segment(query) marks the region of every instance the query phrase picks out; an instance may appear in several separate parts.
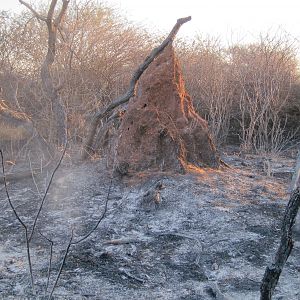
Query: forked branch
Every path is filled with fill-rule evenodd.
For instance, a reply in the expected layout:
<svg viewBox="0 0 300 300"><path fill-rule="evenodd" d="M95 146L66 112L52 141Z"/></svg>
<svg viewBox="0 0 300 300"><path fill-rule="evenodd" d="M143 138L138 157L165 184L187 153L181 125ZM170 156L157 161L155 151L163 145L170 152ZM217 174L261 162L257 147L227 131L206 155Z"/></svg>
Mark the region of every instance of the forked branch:
<svg viewBox="0 0 300 300"><path fill-rule="evenodd" d="M81 237L79 237L75 242L74 238L74 234L73 229L71 235L71 236L66 248L65 253L63 258L58 272L54 283L50 293L48 299L51 299L60 277L66 261L71 246L74 245L78 244L89 238L90 235L97 229L99 225L105 217L106 215L108 205L108 201L109 199L112 186L112 181L111 179L110 183L105 203L104 210L102 214L93 228L85 235ZM49 266L48 277L47 281L49 281L50 274L51 270L51 258L50 259ZM47 240L51 242L48 238L45 237ZM52 252L51 253L51 257L52 257ZM47 285L48 287L48 282ZM52 251L52 247L51 250Z"/></svg>
<svg viewBox="0 0 300 300"><path fill-rule="evenodd" d="M36 215L34 221L31 232L29 236L29 241L31 240L34 233L39 216L41 212L46 198L48 194L50 188L52 184L55 174L59 168L65 155L68 143L69 142L66 142L62 153L58 162L51 175L42 199L38 210Z"/></svg>

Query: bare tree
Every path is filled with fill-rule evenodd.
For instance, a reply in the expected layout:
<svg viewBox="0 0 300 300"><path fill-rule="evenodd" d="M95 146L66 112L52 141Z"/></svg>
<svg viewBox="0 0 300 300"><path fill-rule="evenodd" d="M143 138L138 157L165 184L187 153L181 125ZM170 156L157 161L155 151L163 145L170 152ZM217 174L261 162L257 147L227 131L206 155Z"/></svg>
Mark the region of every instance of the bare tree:
<svg viewBox="0 0 300 300"><path fill-rule="evenodd" d="M41 68L41 75L43 91L45 92L46 96L50 101L52 106L56 129L55 139L58 144L62 145L66 139L66 114L60 97L59 92L60 87L54 85L54 81L51 74L51 67L53 64L55 59L57 35L60 24L66 12L70 0L62 0L62 6L59 12L55 18L55 9L57 4L57 0L52 0L46 17L40 14L31 6L23 0L19 0L19 2L28 8L38 20L45 22L47 26L48 32L48 48L47 53Z"/></svg>
<svg viewBox="0 0 300 300"><path fill-rule="evenodd" d="M106 106L125 91L129 83L131 74L134 69L152 49L157 39L151 36L147 31L136 26L121 16L114 9L98 4L93 1L74 1L68 8L57 32L55 52L55 60L51 67L51 75L54 83L63 82L63 88L58 91L61 99L67 110L69 140L76 143L81 142L86 132L86 121L97 111ZM0 80L4 90L4 96L10 106L16 108L16 98L22 110L30 116L41 134L46 140L51 141L55 130L51 124L53 106L41 84L40 67L45 58L45 50L47 50L48 32L45 28L45 23L36 18L28 9L17 15L9 15L0 16L0 66ZM46 15L49 7L45 5L46 1L42 1L42 7L39 11ZM17 94L15 98L15 86L18 86ZM60 1L56 1L59 7Z"/></svg>

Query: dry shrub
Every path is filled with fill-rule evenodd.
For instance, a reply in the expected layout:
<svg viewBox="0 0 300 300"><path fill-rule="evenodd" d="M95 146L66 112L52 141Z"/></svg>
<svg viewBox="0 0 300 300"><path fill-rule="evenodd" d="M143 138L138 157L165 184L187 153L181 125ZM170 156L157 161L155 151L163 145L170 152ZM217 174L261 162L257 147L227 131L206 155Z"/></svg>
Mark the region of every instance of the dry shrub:
<svg viewBox="0 0 300 300"><path fill-rule="evenodd" d="M267 36L261 38L259 43L245 46L238 46L232 47L229 51L233 68L232 69L238 89L238 102L240 110L239 123L240 121L242 149L246 151L254 150L258 152L277 152L281 150L291 137L286 135L285 127L286 121L280 115L289 102L293 100L291 95L292 85L297 81L297 66L296 57L294 49L289 41L281 38L271 38Z"/></svg>
<svg viewBox="0 0 300 300"><path fill-rule="evenodd" d="M89 1L72 4L69 9L58 36L56 60L52 69L52 75L60 92L68 117L69 138L75 141L81 141L89 120L93 113L109 103L126 89L133 70L144 58L152 47L152 40L148 34L122 18L112 9ZM47 36L44 26L26 11L17 16L4 15L0 20L0 34L4 37L5 45L0 43L0 47L5 50L0 57L0 63L3 67L0 72L0 84L3 88L5 98L9 101L11 106L26 112L32 119L40 133L50 141L56 125L51 117L53 109L41 87L40 76L40 69L47 47ZM47 7L44 2L38 11L44 11Z"/></svg>
<svg viewBox="0 0 300 300"><path fill-rule="evenodd" d="M246 151L271 152L279 151L284 147L300 124L300 88L297 76L297 61L292 41L279 35L275 38L266 35L253 44L224 47L217 39L197 37L193 43L178 41L177 47L184 73L187 88L200 114L208 120L213 137L218 145L226 143L229 136L238 136L242 149ZM114 10L90 1L77 3L73 2L70 6L58 36L56 61L52 69L52 74L60 91L68 117L69 138L77 143L82 141L89 121L94 112L105 106L126 90L132 73L155 45L159 43L159 38L152 36L123 18ZM31 119L39 133L50 141L56 125L51 118L53 108L41 88L40 69L47 47L47 35L44 24L40 23L26 10L18 15L13 16L0 12L0 84L4 91L4 97L14 109L24 111ZM46 10L47 5L44 1L38 11Z"/></svg>
<svg viewBox="0 0 300 300"><path fill-rule="evenodd" d="M235 87L232 83L231 74L224 50L218 41L213 39L207 39L203 40L199 36L191 46L185 46L181 54L183 62L185 76L187 84L187 88L195 102L196 106L199 111L209 121L210 129L216 143L219 145L225 142L228 135L232 110L233 95Z"/></svg>
<svg viewBox="0 0 300 300"><path fill-rule="evenodd" d="M286 126L290 117L287 113L287 107L293 106L294 111L300 111L300 106L291 105L298 100L294 91L299 87L297 69L296 52L292 42L288 38L278 37L272 37L268 36L260 37L259 42L246 45L236 45L225 48L220 46L217 40L209 39L203 40L199 38L191 45L183 43L179 45L181 52L188 89L196 103L200 113L204 114L208 121L214 138L219 145L225 142L228 135L238 135L242 150L248 152L279 152L295 137L295 130L290 130ZM237 124L231 128L232 124Z"/></svg>
<svg viewBox="0 0 300 300"><path fill-rule="evenodd" d="M88 120L92 114L105 106L120 95L127 89L131 75L136 66L142 61L151 48L151 43L150 38L145 31L139 29L122 18L112 9L105 7L96 5L89 1L86 4L78 6L72 6L68 13L68 17L65 22L63 34L63 42L59 50L57 65L57 75L64 84L63 95L68 112L69 120L71 127L71 133L76 139L76 135L81 141L87 126L86 120Z"/></svg>

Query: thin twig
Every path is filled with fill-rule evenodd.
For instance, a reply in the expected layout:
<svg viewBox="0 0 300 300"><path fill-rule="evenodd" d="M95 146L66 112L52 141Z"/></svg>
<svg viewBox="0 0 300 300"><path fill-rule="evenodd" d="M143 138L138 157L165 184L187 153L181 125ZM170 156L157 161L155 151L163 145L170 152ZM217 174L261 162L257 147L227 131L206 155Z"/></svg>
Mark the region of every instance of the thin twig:
<svg viewBox="0 0 300 300"><path fill-rule="evenodd" d="M52 173L46 189L43 197L40 204L38 211L34 220L33 226L29 237L29 242L32 238L36 225L38 219L44 204L45 200L50 188L55 174L59 168L61 164L67 149L68 142L66 142L62 153L60 158L55 168Z"/></svg>
<svg viewBox="0 0 300 300"><path fill-rule="evenodd" d="M89 237L98 227L101 222L105 217L107 210L109 197L110 195L112 185L112 181L111 179L107 196L106 198L104 210L101 216L95 225L87 234L80 238L76 241L72 242L72 245L74 245L79 243L83 241Z"/></svg>
<svg viewBox="0 0 300 300"><path fill-rule="evenodd" d="M52 297L54 290L55 289L61 274L67 257L69 250L72 244L73 236L73 231L72 229L71 236L71 237L68 244L66 249L65 252L62 262L55 281L50 294L49 295L48 299L50 300Z"/></svg>
<svg viewBox="0 0 300 300"><path fill-rule="evenodd" d="M49 262L47 274L47 281L45 290L45 294L46 296L49 285L50 278L51 274L52 266L53 248L53 246L54 242L50 239L48 238L39 231L38 231L40 235L50 243L50 247Z"/></svg>
<svg viewBox="0 0 300 300"><path fill-rule="evenodd" d="M41 194L36 181L35 179L34 172L34 168L33 170L31 159L29 154L28 157L30 167L31 175L31 176L37 192L40 199L42 199Z"/></svg>
<svg viewBox="0 0 300 300"><path fill-rule="evenodd" d="M103 212L100 218L94 227L84 236L78 240L73 242L73 231L72 229L71 237L68 244L59 270L54 284L52 288L51 292L48 299L51 299L52 296L55 288L58 282L64 266L65 262L71 246L79 243L83 241L89 237L97 228L101 222L104 218L106 214L108 205L108 202L111 190L112 184L112 180L111 180L105 204L105 207Z"/></svg>
<svg viewBox="0 0 300 300"><path fill-rule="evenodd" d="M46 23L47 20L48 19L37 12L37 11L33 9L33 7L29 5L29 4L22 0L19 0L19 2L29 9L34 15L36 18L42 21L45 21Z"/></svg>
<svg viewBox="0 0 300 300"><path fill-rule="evenodd" d="M30 277L32 289L34 294L35 294L35 290L33 274L31 259L30 250L30 242L28 236L28 231L27 226L25 230L26 247L27 256L29 268L30 273Z"/></svg>

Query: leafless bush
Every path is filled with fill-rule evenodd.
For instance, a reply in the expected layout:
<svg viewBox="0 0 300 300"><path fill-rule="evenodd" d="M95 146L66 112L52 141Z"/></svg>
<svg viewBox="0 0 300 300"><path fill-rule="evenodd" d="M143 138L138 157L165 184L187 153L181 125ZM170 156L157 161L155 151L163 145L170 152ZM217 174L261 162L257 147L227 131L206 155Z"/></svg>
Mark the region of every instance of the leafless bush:
<svg viewBox="0 0 300 300"><path fill-rule="evenodd" d="M268 36L261 37L257 43L224 47L217 39L197 37L193 43L183 42L177 44L188 90L200 112L208 121L213 137L218 145L225 143L229 134L239 136L242 149L249 151L279 151L287 141L286 137L290 135L290 119L285 117L286 109L297 97L299 103L300 96L296 92L300 84L297 80L297 62L292 41L279 35L275 38ZM56 60L52 67L52 76L66 110L69 127L69 140L79 144L86 134L87 122L94 113L124 93L133 72L151 50L159 38L149 34L126 20L114 10L91 1L80 2L73 1L70 5L62 26L60 26L57 38ZM0 84L3 88L5 100L13 107L28 114L43 137L51 140L54 125L50 118L53 108L44 94L39 76L39 71L47 46L47 34L43 25L34 18L27 10L16 16L11 16L4 13L0 13ZM40 4L39 11L46 11L47 7L46 2ZM300 111L299 104L295 110Z"/></svg>
<svg viewBox="0 0 300 300"><path fill-rule="evenodd" d="M231 82L231 75L224 51L218 40L212 39L202 39L198 36L194 42L190 47L186 47L182 54L185 76L187 80L187 87L192 96L199 111L205 116L209 123L210 129L216 143L220 145L225 142L229 131L230 122L232 107L233 95L235 87Z"/></svg>
<svg viewBox="0 0 300 300"><path fill-rule="evenodd" d="M60 28L57 36L56 59L52 67L52 75L55 85L59 87L59 92L67 111L69 134L76 142L81 141L85 133L86 121L94 111L107 104L121 94L128 85L132 71L142 61L152 44L151 37L144 31L138 28L119 16L116 11L90 1L77 3L74 1L70 6L63 24ZM4 90L4 97L16 108L16 103L33 119L43 136L51 139L54 125L50 118L53 108L43 91L39 77L39 71L47 46L47 36L44 26L34 18L28 12L24 11L19 16L1 16L0 33L4 38L0 46L5 50L0 57L0 62L4 67L0 72L0 83ZM42 4L39 11L46 11L46 5Z"/></svg>
<svg viewBox="0 0 300 300"><path fill-rule="evenodd" d="M67 148L67 142L66 142L59 159L55 167L52 171L44 192L42 196L37 188L37 191L40 198L40 202L35 215L32 225L27 224L20 215L15 205L12 201L10 195L7 182L7 174L5 168L5 161L2 148L0 151L0 166L3 180L4 188L9 205L17 221L24 231L28 266L31 285L33 294L36 294L35 287L35 280L31 253L32 251L32 243L34 238L34 234L37 230L41 236L50 244L49 262L47 274L47 278L45 290L45 297L46 295L50 300L59 281L62 272L65 265L66 259L70 251L71 246L74 246L86 240L94 233L106 216L108 205L108 201L110 196L112 185L112 180L110 180L106 200L105 198L104 208L96 223L85 234L76 236L72 229L70 239L65 249L65 252L62 258L59 269L56 275L50 291L47 295L48 288L50 283L50 278L52 270L52 263L54 242L40 231L38 224L39 219L47 198L56 173L60 167L65 155ZM32 174L31 173L35 186L37 186L34 178L33 170L31 170Z"/></svg>
<svg viewBox="0 0 300 300"><path fill-rule="evenodd" d="M267 37L262 37L259 43L246 46L236 46L229 49L229 53L232 65L232 71L235 77L235 81L238 87L238 102L240 110L239 123L240 121L241 133L242 149L246 151L255 150L258 152L277 152L281 150L289 139L286 135L285 130L285 120L280 118L280 114L291 99L291 89L296 80L296 71L297 69L296 58L293 46L288 40Z"/></svg>
<svg viewBox="0 0 300 300"><path fill-rule="evenodd" d="M283 37L272 37L268 36L261 36L259 42L246 45L237 45L226 48L220 46L219 40L197 38L191 46L185 43L179 45L188 89L196 103L199 110L207 119L216 142L220 144L224 143L231 129L230 125L233 120L237 120L239 125L234 127L235 134L239 134L242 150L260 152L280 152L294 136L295 132L288 131L287 125L286 108L295 98L293 91L297 85L297 63L293 41Z"/></svg>
<svg viewBox="0 0 300 300"><path fill-rule="evenodd" d="M135 67L143 58L149 46L148 43L150 40L146 33L127 22L123 19L113 10L106 7L96 5L89 1L84 4L72 6L69 12L60 36L61 42L58 49L60 54L57 63L57 75L64 84L61 92L68 110L69 123L71 126L71 135L76 139L80 141L85 133L86 121L94 112L107 105L115 98L123 93L129 82L131 74Z"/></svg>

